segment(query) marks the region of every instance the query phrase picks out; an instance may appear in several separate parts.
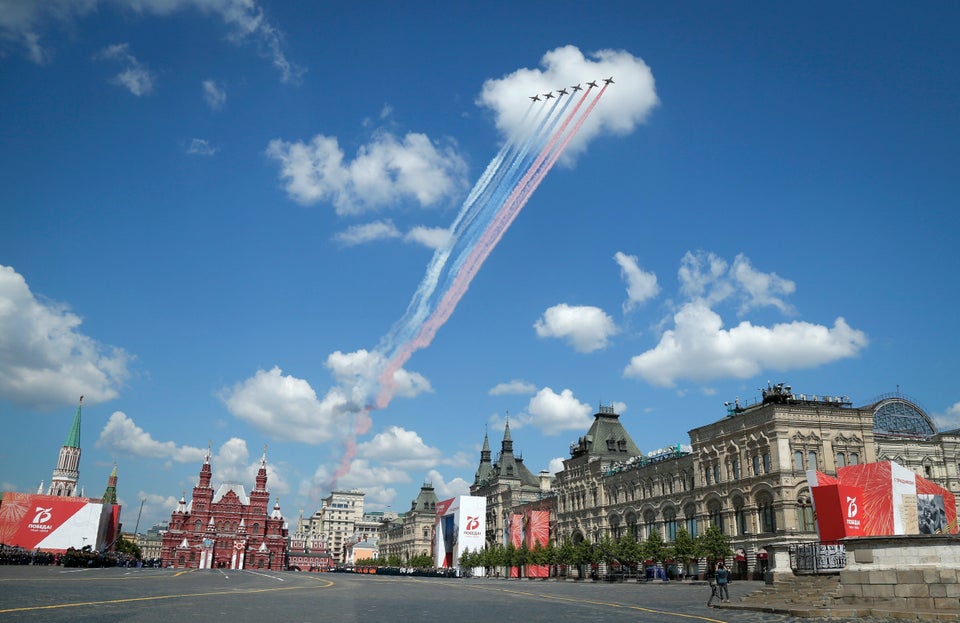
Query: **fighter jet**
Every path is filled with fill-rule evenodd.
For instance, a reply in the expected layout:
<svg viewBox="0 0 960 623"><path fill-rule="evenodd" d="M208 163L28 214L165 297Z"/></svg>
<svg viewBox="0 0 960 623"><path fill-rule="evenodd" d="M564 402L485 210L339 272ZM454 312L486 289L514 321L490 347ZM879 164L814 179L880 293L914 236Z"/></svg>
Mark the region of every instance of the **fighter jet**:
<svg viewBox="0 0 960 623"><path fill-rule="evenodd" d="M613 77L612 76L604 80L607 85L614 83Z"/></svg>
<svg viewBox="0 0 960 623"><path fill-rule="evenodd" d="M568 93L565 88L557 91L558 96L567 95Z"/></svg>
<svg viewBox="0 0 960 623"><path fill-rule="evenodd" d="M536 102L541 101L539 96L537 95L533 96L529 96L531 100Z"/></svg>
<svg viewBox="0 0 960 623"><path fill-rule="evenodd" d="M544 94L543 95L545 99L550 99L554 97L554 96L552 92L549 92Z"/></svg>
<svg viewBox="0 0 960 623"><path fill-rule="evenodd" d="M574 86L569 87L575 92L581 90L582 90L582 88L580 84L578 84Z"/></svg>
<svg viewBox="0 0 960 623"><path fill-rule="evenodd" d="M589 87L593 88L597 88L598 86L595 80L587 83Z"/></svg>

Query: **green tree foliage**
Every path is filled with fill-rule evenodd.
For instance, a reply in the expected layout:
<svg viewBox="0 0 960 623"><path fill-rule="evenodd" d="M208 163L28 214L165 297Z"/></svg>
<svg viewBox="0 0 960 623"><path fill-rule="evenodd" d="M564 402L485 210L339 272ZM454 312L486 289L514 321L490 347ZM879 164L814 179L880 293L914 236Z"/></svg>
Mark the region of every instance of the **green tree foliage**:
<svg viewBox="0 0 960 623"><path fill-rule="evenodd" d="M568 536L563 542L557 550L557 563L568 566L577 564L576 559L576 547L571 539Z"/></svg>
<svg viewBox="0 0 960 623"><path fill-rule="evenodd" d="M717 526L713 525L697 538L700 548L700 555L707 557L710 561L726 559L733 554L732 550L728 539Z"/></svg>
<svg viewBox="0 0 960 623"><path fill-rule="evenodd" d="M434 567L434 562L430 556L426 554L419 554L411 557L407 564L407 566L415 568L430 568Z"/></svg>
<svg viewBox="0 0 960 623"><path fill-rule="evenodd" d="M667 556L668 550L667 546L663 538L658 531L652 530L641 548L642 553L645 560L652 560L656 562L663 562Z"/></svg>
<svg viewBox="0 0 960 623"><path fill-rule="evenodd" d="M685 565L689 562L691 558L699 558L700 554L699 552L700 548L699 540L695 540L687 531L685 527L680 527L677 532L672 549L672 554L675 560L680 564Z"/></svg>
<svg viewBox="0 0 960 623"><path fill-rule="evenodd" d="M617 556L623 564L633 567L642 560L641 546L632 534L628 533L620 538L617 542L616 547Z"/></svg>
<svg viewBox="0 0 960 623"><path fill-rule="evenodd" d="M140 547L134 541L130 541L122 538L115 543L115 552L127 554L138 560L142 560L142 552Z"/></svg>

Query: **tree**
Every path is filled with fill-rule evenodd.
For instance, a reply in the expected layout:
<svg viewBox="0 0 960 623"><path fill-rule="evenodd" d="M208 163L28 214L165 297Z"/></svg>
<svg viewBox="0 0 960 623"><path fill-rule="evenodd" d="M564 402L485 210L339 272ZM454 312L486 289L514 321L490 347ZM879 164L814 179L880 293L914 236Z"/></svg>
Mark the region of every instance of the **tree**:
<svg viewBox="0 0 960 623"><path fill-rule="evenodd" d="M645 560L652 560L655 562L662 562L666 557L667 547L662 537L658 531L652 530L647 539L643 544L641 550Z"/></svg>
<svg viewBox="0 0 960 623"><path fill-rule="evenodd" d="M142 552L140 547L133 541L129 541L122 538L115 543L115 551L118 553L124 553L138 560L142 560Z"/></svg>
<svg viewBox="0 0 960 623"><path fill-rule="evenodd" d="M706 557L708 561L723 560L732 555L732 550L730 546L729 540L716 525L711 525L705 532L698 537L700 549L700 554Z"/></svg>
<svg viewBox="0 0 960 623"><path fill-rule="evenodd" d="M576 547L570 538L567 536L557 550L557 560L558 564L567 565L567 566L576 564L575 557Z"/></svg>
<svg viewBox="0 0 960 623"><path fill-rule="evenodd" d="M685 527L680 527L677 532L673 546L673 555L677 562L685 566L691 558L699 558L699 542L692 537L687 531Z"/></svg>
<svg viewBox="0 0 960 623"><path fill-rule="evenodd" d="M638 561L642 558L641 550L641 546L636 540L632 533L627 533L618 540L615 548L619 559L624 564L634 567Z"/></svg>

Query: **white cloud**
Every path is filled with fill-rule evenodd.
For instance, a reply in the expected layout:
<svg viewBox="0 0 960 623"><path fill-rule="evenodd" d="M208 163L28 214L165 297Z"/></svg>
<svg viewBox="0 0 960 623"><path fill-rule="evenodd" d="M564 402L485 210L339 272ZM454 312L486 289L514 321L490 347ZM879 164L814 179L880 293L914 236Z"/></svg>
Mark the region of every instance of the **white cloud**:
<svg viewBox="0 0 960 623"><path fill-rule="evenodd" d="M179 463L198 462L203 460L206 455L206 449L187 446L179 446L171 441L161 442L154 439L150 434L140 427L122 411L116 411L111 415L100 434L96 446L107 450L112 453L116 453L134 457L166 459Z"/></svg>
<svg viewBox="0 0 960 623"><path fill-rule="evenodd" d="M357 488L361 489L374 488L389 484L405 484L411 481L409 474L402 470L391 467L372 465L367 459L354 459L350 464L348 470L337 478L337 487L349 489ZM313 476L313 482L323 488L330 482L331 475L327 467L320 465Z"/></svg>
<svg viewBox="0 0 960 623"><path fill-rule="evenodd" d="M655 385L673 386L678 379L705 381L721 378L749 378L768 368L780 371L815 367L840 359L856 356L869 343L866 334L850 327L843 318L837 318L832 328L800 321L766 327L753 325L746 321L728 330L723 329L722 317L701 301L685 304L674 316L675 328L665 332L656 347L633 358L624 371L625 376L643 379Z"/></svg>
<svg viewBox="0 0 960 623"><path fill-rule="evenodd" d="M623 305L624 312L628 312L647 301L657 296L660 290L655 273L645 272L639 266L637 257L618 252L613 257L621 269L621 276L627 284L628 299Z"/></svg>
<svg viewBox="0 0 960 623"><path fill-rule="evenodd" d="M353 403L340 387L331 388L321 400L307 381L291 376L284 376L278 366L269 371L259 370L254 376L222 391L220 396L230 413L254 426L268 437L279 440L298 441L310 444L318 444L342 438L350 428L352 420L359 416L360 407Z"/></svg>
<svg viewBox="0 0 960 623"><path fill-rule="evenodd" d="M565 304L560 304L547 309L534 325L538 337L545 338L549 337L567 340L576 351L586 353L595 351L606 347L611 336L616 335L619 331L611 317L597 307L587 306L572 306Z"/></svg>
<svg viewBox="0 0 960 623"><path fill-rule="evenodd" d="M340 384L351 389L351 399L358 404L366 404L372 390L378 386L378 380L387 363L384 355L378 352L361 349L350 353L336 351L328 356L326 365ZM396 395L408 398L433 391L429 381L419 374L401 368L394 372L392 380Z"/></svg>
<svg viewBox="0 0 960 623"><path fill-rule="evenodd" d="M95 57L96 59L117 61L127 66L113 78L112 82L125 88L137 97L152 93L154 82L154 76L145 65L140 62L130 53L128 43L110 45L100 51Z"/></svg>
<svg viewBox="0 0 960 623"><path fill-rule="evenodd" d="M0 396L21 406L42 409L72 405L83 395L87 404L101 403L115 398L129 374L127 368L131 358L123 349L103 345L78 331L83 321L63 304L37 301L23 277L11 267L0 265Z"/></svg>
<svg viewBox="0 0 960 623"><path fill-rule="evenodd" d="M514 379L508 382L498 384L489 390L488 394L494 396L499 395L519 395L532 393L537 390L535 385L526 381Z"/></svg>
<svg viewBox="0 0 960 623"><path fill-rule="evenodd" d="M391 220L381 220L369 223L351 226L346 230L335 235L335 239L345 246L355 246L380 240L401 238L401 234Z"/></svg>
<svg viewBox="0 0 960 623"><path fill-rule="evenodd" d="M305 70L287 59L282 48L283 34L268 20L255 0L47 0L36 2L17 0L0 0L0 40L23 48L33 62L42 63L50 59L52 51L41 42L42 32L48 22L55 21L68 26L104 5L115 6L141 13L163 17L184 10L193 9L218 15L231 30L230 38L238 43L252 40L261 56L270 60L280 73L282 82L297 82Z"/></svg>
<svg viewBox="0 0 960 623"><path fill-rule="evenodd" d="M442 247L447 244L450 238L450 231L446 228L430 228L422 226L418 226L410 229L404 236L404 241L420 244L430 249L437 249Z"/></svg>
<svg viewBox="0 0 960 623"><path fill-rule="evenodd" d="M444 478L442 474L436 470L430 470L427 475L427 480L431 482L439 499L443 500L462 495L469 495L470 484L462 478L457 477L448 482Z"/></svg>
<svg viewBox="0 0 960 623"><path fill-rule="evenodd" d="M735 259L730 271L732 278L746 295L746 299L741 306L740 311L744 313L752 308L770 305L775 307L784 313L793 313L793 308L782 299L781 295L786 296L792 294L796 288L794 282L780 277L774 273L762 273L754 270L750 262L743 254L739 254Z"/></svg>
<svg viewBox="0 0 960 623"><path fill-rule="evenodd" d="M192 155L211 156L217 153L219 149L211 145L205 139L193 138L187 148L187 153Z"/></svg>
<svg viewBox="0 0 960 623"><path fill-rule="evenodd" d="M383 432L378 434L371 440L358 445L358 456L369 459L401 469L409 470L413 469L422 470L436 466L439 462L442 454L439 449L427 446L416 432L406 430L397 426L390 426Z"/></svg>
<svg viewBox="0 0 960 623"><path fill-rule="evenodd" d="M600 101L565 150L563 159L569 163L585 150L592 139L603 134L625 135L633 131L639 123L643 122L658 103L652 72L643 60L623 50L601 50L585 56L576 46L568 45L547 52L541 60L542 69L520 69L502 78L487 80L477 103L493 110L498 128L507 136L513 136L529 123L525 116L529 96L557 90L612 76L616 83L608 86ZM599 92L594 90L587 96L591 98Z"/></svg>
<svg viewBox="0 0 960 623"><path fill-rule="evenodd" d="M227 95L225 89L215 81L211 79L207 79L202 82L203 98L211 110L218 111L222 109L226 101Z"/></svg>
<svg viewBox="0 0 960 623"><path fill-rule="evenodd" d="M960 402L956 402L946 410L946 412L942 414L935 414L932 418L940 431L945 431L960 428Z"/></svg>
<svg viewBox="0 0 960 623"><path fill-rule="evenodd" d="M285 181L285 190L292 199L305 205L329 200L340 215L357 214L380 209L411 200L424 207L452 200L466 189L466 164L453 145L442 146L435 144L425 134L409 133L401 139L385 132L375 136L372 142L360 148L353 162L345 162L345 156L336 138L318 135L308 143L298 141L291 143L278 139L271 140L265 153L281 163L280 177Z"/></svg>
<svg viewBox="0 0 960 623"><path fill-rule="evenodd" d="M712 253L698 252L687 252L682 260L678 275L681 285L681 294L692 300L700 300L710 306L734 297L740 301L738 313L744 314L755 308L772 306L787 314L795 313L793 307L783 299L796 291L795 283L783 278L774 273L763 273L754 269L749 259L744 254L737 254L731 267L724 259Z"/></svg>
<svg viewBox="0 0 960 623"><path fill-rule="evenodd" d="M588 429L592 423L590 416L592 412L590 405L582 403L575 398L571 390L565 389L558 394L548 387L544 387L528 402L527 413L520 414L514 418L519 424L533 426L539 429L546 435L552 436L566 430L578 430L582 431Z"/></svg>
<svg viewBox="0 0 960 623"><path fill-rule="evenodd" d="M724 300L733 294L733 286L725 277L728 266L726 261L712 253L705 253L699 250L697 253L687 252L681 260L681 266L678 272L681 294L690 300L703 300L708 306Z"/></svg>
<svg viewBox="0 0 960 623"><path fill-rule="evenodd" d="M564 470L564 464L563 466L564 457L555 457L550 460L547 468L550 473L554 475Z"/></svg>

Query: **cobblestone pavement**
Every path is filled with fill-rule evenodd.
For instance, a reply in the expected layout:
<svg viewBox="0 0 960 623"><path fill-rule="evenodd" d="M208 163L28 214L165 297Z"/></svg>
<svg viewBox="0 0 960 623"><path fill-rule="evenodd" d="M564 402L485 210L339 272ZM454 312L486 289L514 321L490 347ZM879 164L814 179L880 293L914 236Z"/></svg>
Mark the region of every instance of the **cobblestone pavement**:
<svg viewBox="0 0 960 623"><path fill-rule="evenodd" d="M133 569L65 569L58 567L0 567L0 621L42 621L46 623L125 620L143 623L195 620L228 620L232 623L293 622L393 623L398 621L478 623L515 622L583 623L587 621L641 621L648 623L842 623L857 621L884 621L876 618L805 618L756 610L737 609L737 602L764 585L752 582L735 582L731 587L731 602L707 608L710 589L706 583L688 582L614 583L583 581L429 578L366 575L216 570Z"/></svg>

